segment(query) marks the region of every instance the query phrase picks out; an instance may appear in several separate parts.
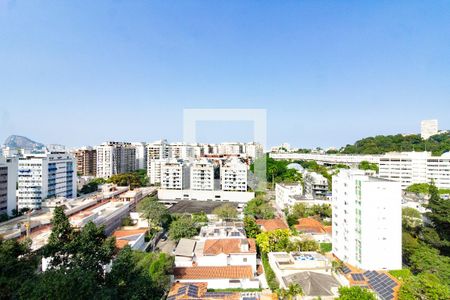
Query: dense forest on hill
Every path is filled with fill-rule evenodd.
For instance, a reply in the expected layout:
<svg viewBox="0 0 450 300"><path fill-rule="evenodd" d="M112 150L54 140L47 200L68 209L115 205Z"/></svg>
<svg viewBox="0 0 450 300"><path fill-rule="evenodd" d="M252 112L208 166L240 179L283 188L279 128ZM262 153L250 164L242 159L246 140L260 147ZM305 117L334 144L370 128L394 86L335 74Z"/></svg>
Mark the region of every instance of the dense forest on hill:
<svg viewBox="0 0 450 300"><path fill-rule="evenodd" d="M435 155L440 155L450 150L450 133L440 133L442 134L435 135L426 140L422 139L420 135L403 135L399 134L395 135L389 135L385 136L381 135L373 137L370 137L359 140L352 145L348 145L342 148L340 153L347 154L383 154L387 152L395 151L399 152L404 151L431 151Z"/></svg>

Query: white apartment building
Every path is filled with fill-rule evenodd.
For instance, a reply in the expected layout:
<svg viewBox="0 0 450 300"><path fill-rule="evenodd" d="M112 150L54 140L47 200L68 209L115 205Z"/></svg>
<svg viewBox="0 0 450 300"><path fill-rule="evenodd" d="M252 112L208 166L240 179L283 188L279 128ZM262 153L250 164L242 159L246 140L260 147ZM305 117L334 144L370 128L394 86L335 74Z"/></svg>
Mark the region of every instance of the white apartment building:
<svg viewBox="0 0 450 300"><path fill-rule="evenodd" d="M161 189L176 190L183 190L189 188L189 178L190 174L189 165L181 160L171 159L161 164Z"/></svg>
<svg viewBox="0 0 450 300"><path fill-rule="evenodd" d="M0 215L5 214L12 215L12 211L16 208L16 189L18 166L18 159L14 157L7 157L0 156Z"/></svg>
<svg viewBox="0 0 450 300"><path fill-rule="evenodd" d="M247 169L248 169L247 165L236 158L226 161L220 170L221 188L224 191L238 191L243 192L247 191Z"/></svg>
<svg viewBox="0 0 450 300"><path fill-rule="evenodd" d="M421 123L421 137L426 140L427 139L432 136L438 134L438 120L434 119L432 120L422 120Z"/></svg>
<svg viewBox="0 0 450 300"><path fill-rule="evenodd" d="M430 152L403 152L399 153L394 152L386 154L380 158L379 171L379 177L400 182L403 189L404 189L413 184L420 183L429 183L433 180L438 188L450 188L450 153L446 153L441 156L432 156Z"/></svg>
<svg viewBox="0 0 450 300"><path fill-rule="evenodd" d="M108 178L116 174L125 173L130 172L136 170L136 149L131 143L123 142L105 142L100 145L95 147L97 154L97 177Z"/></svg>
<svg viewBox="0 0 450 300"><path fill-rule="evenodd" d="M153 142L147 144L147 158L148 160L153 159L161 159L170 158L171 156L170 151L170 147L167 141L167 140L164 139Z"/></svg>
<svg viewBox="0 0 450 300"><path fill-rule="evenodd" d="M153 185L160 184L161 182L161 166L169 160L166 158L162 159L148 159L147 175L149 179L149 183Z"/></svg>
<svg viewBox="0 0 450 300"><path fill-rule="evenodd" d="M332 225L333 254L344 262L362 269L370 270L393 269L402 269L402 235L401 188L400 183L383 179L367 176L364 171L356 170L341 170L338 175L333 176L333 189L332 204L333 208Z"/></svg>
<svg viewBox="0 0 450 300"><path fill-rule="evenodd" d="M280 210L288 209L292 207L297 201L294 196L300 197L303 193L303 188L301 183L277 183L275 187L275 200L277 208Z"/></svg>
<svg viewBox="0 0 450 300"><path fill-rule="evenodd" d="M200 159L202 160L195 161L192 165L190 171L190 186L192 190L205 190L210 191L214 190L214 166L212 162L206 159Z"/></svg>
<svg viewBox="0 0 450 300"><path fill-rule="evenodd" d="M142 142L132 142L131 144L135 149L135 154L136 164L135 169L146 169L147 167L147 150L146 143Z"/></svg>
<svg viewBox="0 0 450 300"><path fill-rule="evenodd" d="M74 157L65 152L49 152L44 154L27 155L19 159L18 168L18 188L17 193L18 209L26 208L35 209L39 209L43 200L47 198L57 197L76 198L77 194L77 190L76 161Z"/></svg>
<svg viewBox="0 0 450 300"><path fill-rule="evenodd" d="M328 192L328 180L322 175L318 173L305 171L303 174L304 178L305 196L310 199L325 199Z"/></svg>
<svg viewBox="0 0 450 300"><path fill-rule="evenodd" d="M264 149L262 145L258 143L254 142L250 142L252 143L248 143L244 144L244 153L253 160L255 160L264 156Z"/></svg>

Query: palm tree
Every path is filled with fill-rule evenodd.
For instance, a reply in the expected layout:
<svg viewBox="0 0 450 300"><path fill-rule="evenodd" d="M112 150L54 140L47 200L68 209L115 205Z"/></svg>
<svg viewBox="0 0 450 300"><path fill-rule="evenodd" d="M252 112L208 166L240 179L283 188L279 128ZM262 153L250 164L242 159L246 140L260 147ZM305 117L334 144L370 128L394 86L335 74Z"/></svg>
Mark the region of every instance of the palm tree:
<svg viewBox="0 0 450 300"><path fill-rule="evenodd" d="M289 283L288 289L279 289L277 292L279 298L283 300L290 300L297 299L297 296L301 296L304 294L303 291L303 290L299 284L295 283L291 283L290 285Z"/></svg>

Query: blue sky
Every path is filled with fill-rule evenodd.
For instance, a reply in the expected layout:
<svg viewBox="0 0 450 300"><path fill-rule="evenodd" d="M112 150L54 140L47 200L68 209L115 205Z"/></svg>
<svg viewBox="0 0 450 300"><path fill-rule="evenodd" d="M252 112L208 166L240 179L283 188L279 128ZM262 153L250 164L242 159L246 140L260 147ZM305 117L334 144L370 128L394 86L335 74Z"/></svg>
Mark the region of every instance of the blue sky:
<svg viewBox="0 0 450 300"><path fill-rule="evenodd" d="M10 134L20 134L45 143L61 143L69 146L92 145L107 140L151 141L163 137L173 141L182 140L182 114L184 108L267 108L268 145L285 142L302 147L324 146L341 146L363 137L379 134L419 132L420 119L437 118L441 128L450 129L450 1L444 1L176 1L74 1L0 0L0 143ZM198 131L200 140L210 142L252 139L252 126L248 123L201 122Z"/></svg>

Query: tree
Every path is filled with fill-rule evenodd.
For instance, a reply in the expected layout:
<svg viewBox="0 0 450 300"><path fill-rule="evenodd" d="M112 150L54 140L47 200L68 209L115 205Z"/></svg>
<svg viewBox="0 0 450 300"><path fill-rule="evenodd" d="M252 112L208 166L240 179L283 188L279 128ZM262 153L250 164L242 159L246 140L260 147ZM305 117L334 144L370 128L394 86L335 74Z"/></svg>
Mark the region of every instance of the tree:
<svg viewBox="0 0 450 300"><path fill-rule="evenodd" d="M299 240L294 243L295 244L295 248L299 251L318 251L320 247L320 246L315 240L311 239L302 239L304 240Z"/></svg>
<svg viewBox="0 0 450 300"><path fill-rule="evenodd" d="M37 268L37 259L31 254L28 242L20 242L16 240L4 240L0 238L0 299L12 299L17 298L17 292L26 280L34 278L35 269Z"/></svg>
<svg viewBox="0 0 450 300"><path fill-rule="evenodd" d="M118 254L112 265L111 271L107 274L106 279L107 286L112 292L114 299L149 299L156 298L158 294L162 294L153 288L154 282L152 282L151 277L143 270L137 266L133 252L129 246L125 246ZM161 280L165 279L163 276Z"/></svg>
<svg viewBox="0 0 450 300"><path fill-rule="evenodd" d="M363 161L359 163L358 168L362 170L371 170L376 172L377 173L379 172L379 168L377 164L375 163L371 163L367 161Z"/></svg>
<svg viewBox="0 0 450 300"><path fill-rule="evenodd" d="M289 252L295 250L295 245L289 240L292 235L291 231L288 229L278 229L276 230L267 232L263 232L257 235L256 242L259 248L263 253L274 252L280 252L284 251Z"/></svg>
<svg viewBox="0 0 450 300"><path fill-rule="evenodd" d="M63 207L60 206L55 208L53 213L53 217L51 221L52 229L51 233L49 237L47 245L43 249L43 253L45 257L51 257L50 267L65 265L66 266L68 264L71 253L71 244L75 236L75 234L71 226L70 222L68 218L65 214Z"/></svg>
<svg viewBox="0 0 450 300"><path fill-rule="evenodd" d="M190 217L186 216L181 216L170 224L169 233L170 238L176 241L180 240L182 238L190 238L198 234L198 230L195 223L194 223Z"/></svg>
<svg viewBox="0 0 450 300"><path fill-rule="evenodd" d="M361 288L362 287L357 286L347 287L343 286L339 288L339 295L338 300L357 300L355 299L362 300L376 300L376 296L370 290Z"/></svg>
<svg viewBox="0 0 450 300"><path fill-rule="evenodd" d="M418 246L409 257L409 262L411 270L414 274L416 274L424 272L434 274L438 277L444 282L450 282L450 257L439 255L439 251L435 249L423 244L419 244L419 248Z"/></svg>
<svg viewBox="0 0 450 300"><path fill-rule="evenodd" d="M208 222L208 218L205 212L201 212L199 213L194 213L192 214L192 218L193 222L197 224L200 223L206 223Z"/></svg>
<svg viewBox="0 0 450 300"><path fill-rule="evenodd" d="M97 227L94 223L89 221L71 243L71 254L69 262L69 268L77 267L83 270L88 270L96 273L99 278L103 277L104 271L104 266L108 264L112 260L115 248L115 237L108 237L105 235L103 226Z"/></svg>
<svg viewBox="0 0 450 300"><path fill-rule="evenodd" d="M247 237L252 238L256 238L256 237L261 231L258 225L255 220L252 216L245 216L244 219L244 226Z"/></svg>
<svg viewBox="0 0 450 300"><path fill-rule="evenodd" d="M399 300L413 300L418 299L427 300L431 300L450 299L450 292L449 287L442 283L439 278L432 274L421 273L417 276L411 276L407 278L400 288L399 295Z"/></svg>
<svg viewBox="0 0 450 300"><path fill-rule="evenodd" d="M257 219L271 219L275 217L274 210L273 208L268 201L267 201L261 196L257 196L257 197L249 201L244 209L244 214L247 215L252 216Z"/></svg>
<svg viewBox="0 0 450 300"><path fill-rule="evenodd" d="M431 184L429 189L430 193L430 198L427 207L431 211L426 214L441 237L441 238L449 242L450 238L450 199L442 199L439 194L437 187L433 184Z"/></svg>
<svg viewBox="0 0 450 300"><path fill-rule="evenodd" d="M217 215L220 219L236 219L238 214L236 207L230 204L226 203L218 207L213 210L213 214Z"/></svg>
<svg viewBox="0 0 450 300"><path fill-rule="evenodd" d="M158 202L155 198L151 197L146 197L140 201L137 208L139 212L141 212L143 217L146 218L149 224L149 227L154 227L158 228L164 226L164 220L166 220L168 215L167 208L162 203Z"/></svg>
<svg viewBox="0 0 450 300"><path fill-rule="evenodd" d="M402 227L409 231L414 229L422 225L423 223L422 217L421 213L417 210L413 208L408 207L404 207L403 209L402 207Z"/></svg>
<svg viewBox="0 0 450 300"><path fill-rule="evenodd" d="M286 299L290 300L298 298L296 297L298 296L302 296L303 294L303 290L301 286L299 284L295 283L291 283L290 285L289 283L288 289L281 289L277 290L277 295L278 293L279 298L284 300Z"/></svg>
<svg viewBox="0 0 450 300"><path fill-rule="evenodd" d="M168 276L171 272L173 263L173 259L169 256L164 253L159 253L155 260L150 264L149 270L149 274L155 288L160 291L163 292L170 287L170 277Z"/></svg>

